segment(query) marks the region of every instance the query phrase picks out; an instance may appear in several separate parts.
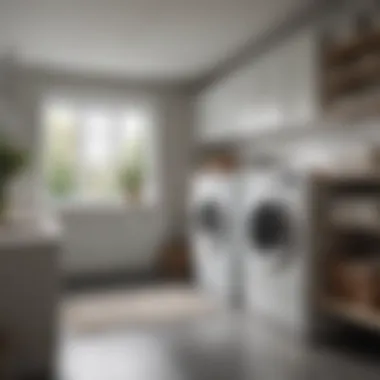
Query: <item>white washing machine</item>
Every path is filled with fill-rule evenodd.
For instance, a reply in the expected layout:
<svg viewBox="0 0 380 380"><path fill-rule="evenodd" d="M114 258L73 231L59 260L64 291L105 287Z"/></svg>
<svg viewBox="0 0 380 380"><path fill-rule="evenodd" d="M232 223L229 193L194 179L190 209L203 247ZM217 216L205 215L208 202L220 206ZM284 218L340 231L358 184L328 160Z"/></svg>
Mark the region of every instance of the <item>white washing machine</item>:
<svg viewBox="0 0 380 380"><path fill-rule="evenodd" d="M229 307L237 306L241 297L241 276L239 272L241 266L236 245L237 235L237 217L236 176L231 174L213 172L194 175L191 183L191 192L189 212L189 236L196 284L201 291L215 299L221 305Z"/></svg>
<svg viewBox="0 0 380 380"><path fill-rule="evenodd" d="M241 236L244 276L244 295L246 307L250 311L297 332L308 334L311 328L310 310L311 294L311 264L309 204L308 200L309 190L307 177L300 173L285 171L267 170L261 171L253 170L245 173L242 177L241 210L240 214Z"/></svg>

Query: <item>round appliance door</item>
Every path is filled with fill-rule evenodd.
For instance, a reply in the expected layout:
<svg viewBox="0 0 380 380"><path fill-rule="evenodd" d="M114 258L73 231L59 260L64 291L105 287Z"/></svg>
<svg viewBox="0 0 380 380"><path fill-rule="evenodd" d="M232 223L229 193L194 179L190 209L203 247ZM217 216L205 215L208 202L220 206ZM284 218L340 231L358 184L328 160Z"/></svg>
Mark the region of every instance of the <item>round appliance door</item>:
<svg viewBox="0 0 380 380"><path fill-rule="evenodd" d="M209 236L213 238L217 238L225 235L227 224L227 220L225 210L222 203L215 199L209 199L211 200L204 201L196 208L194 216L194 222L196 231Z"/></svg>
<svg viewBox="0 0 380 380"><path fill-rule="evenodd" d="M293 225L291 212L289 206L281 200L271 199L267 199L260 202L254 206L248 214L246 220L246 231L248 244L254 254L256 254L263 258L267 258L274 261L279 265L283 265L289 262L292 256Z"/></svg>

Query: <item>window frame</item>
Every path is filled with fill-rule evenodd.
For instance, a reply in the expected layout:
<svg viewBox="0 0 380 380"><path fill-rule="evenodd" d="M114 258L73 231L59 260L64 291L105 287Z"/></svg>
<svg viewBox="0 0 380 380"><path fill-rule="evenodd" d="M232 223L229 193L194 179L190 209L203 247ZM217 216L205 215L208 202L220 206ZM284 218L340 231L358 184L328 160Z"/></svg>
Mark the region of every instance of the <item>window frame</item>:
<svg viewBox="0 0 380 380"><path fill-rule="evenodd" d="M159 182L161 166L158 161L161 151L159 136L160 120L157 104L146 96L130 96L108 93L95 95L91 92L61 90L46 94L40 99L39 130L40 153L38 158L39 164L41 185L44 202L48 202L53 208L61 210L86 210L90 209L101 210L122 210L126 208L135 207L149 208L157 206L161 198L161 183ZM142 201L137 203L130 202L121 194L115 197L95 198L86 198L81 192L79 183L77 184L78 188L75 195L66 199L58 200L51 196L46 180L46 113L48 108L57 105L67 106L77 114L82 114L89 109L104 109L108 113L116 112L121 115L131 109L147 116L148 124L148 173ZM79 138L76 150L77 158L81 153L81 144ZM77 161L75 178L80 178L80 165ZM119 134L122 127L120 126L111 134L115 135ZM83 123L80 128L83 132Z"/></svg>

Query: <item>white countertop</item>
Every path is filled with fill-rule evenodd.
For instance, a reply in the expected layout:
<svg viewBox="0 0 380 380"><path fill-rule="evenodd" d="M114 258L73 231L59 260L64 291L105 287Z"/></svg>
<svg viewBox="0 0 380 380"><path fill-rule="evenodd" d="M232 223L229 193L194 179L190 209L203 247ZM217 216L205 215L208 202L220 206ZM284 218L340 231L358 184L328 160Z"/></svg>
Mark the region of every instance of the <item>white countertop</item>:
<svg viewBox="0 0 380 380"><path fill-rule="evenodd" d="M33 218L21 218L9 220L2 224L0 224L0 249L24 247L29 245L52 244L59 244L61 236L61 229L59 223L51 219Z"/></svg>

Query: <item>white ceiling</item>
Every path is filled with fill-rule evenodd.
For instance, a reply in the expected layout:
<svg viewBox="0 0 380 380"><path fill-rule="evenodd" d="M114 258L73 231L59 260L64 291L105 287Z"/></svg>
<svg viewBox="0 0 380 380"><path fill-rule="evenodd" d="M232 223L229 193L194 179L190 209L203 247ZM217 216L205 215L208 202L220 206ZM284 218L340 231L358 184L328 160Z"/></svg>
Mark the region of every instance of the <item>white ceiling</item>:
<svg viewBox="0 0 380 380"><path fill-rule="evenodd" d="M193 79L206 73L220 61L227 57L253 37L271 28L303 1L297 0L0 0L0 48L12 48L28 63L62 68L111 72L135 78L156 79Z"/></svg>

